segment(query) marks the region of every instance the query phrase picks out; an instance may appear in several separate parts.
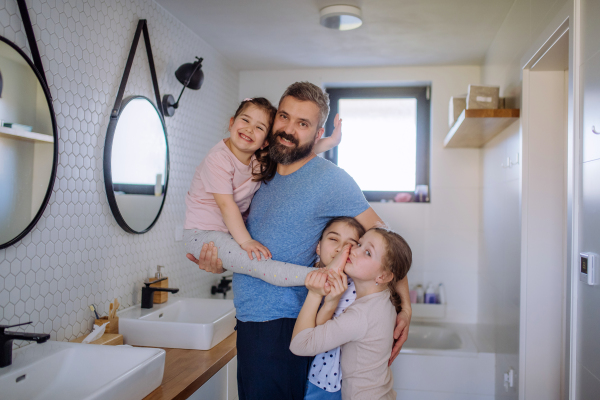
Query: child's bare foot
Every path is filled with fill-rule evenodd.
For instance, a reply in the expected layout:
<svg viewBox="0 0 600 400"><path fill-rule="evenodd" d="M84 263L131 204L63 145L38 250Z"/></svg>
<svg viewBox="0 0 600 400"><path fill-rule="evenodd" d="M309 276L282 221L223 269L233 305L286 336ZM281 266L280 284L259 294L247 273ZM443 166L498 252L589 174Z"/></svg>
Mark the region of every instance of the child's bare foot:
<svg viewBox="0 0 600 400"><path fill-rule="evenodd" d="M325 268L327 270L335 271L336 273L341 275L344 270L346 264L351 250L351 245L347 243L342 249Z"/></svg>

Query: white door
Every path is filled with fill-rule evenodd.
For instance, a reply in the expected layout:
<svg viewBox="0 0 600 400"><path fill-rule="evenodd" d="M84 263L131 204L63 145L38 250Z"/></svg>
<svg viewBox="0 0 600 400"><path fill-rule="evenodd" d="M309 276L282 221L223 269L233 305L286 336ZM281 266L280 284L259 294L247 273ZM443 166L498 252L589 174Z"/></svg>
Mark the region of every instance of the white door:
<svg viewBox="0 0 600 400"><path fill-rule="evenodd" d="M579 206L579 237L578 246L574 246L575 257L582 252L593 252L600 255L600 42L598 38L600 34L600 2L596 0L580 0L581 28L581 64L579 69L581 85L581 122L580 126L581 154L581 186ZM575 376L573 384L577 400L600 399L600 285L591 286L579 280L579 271L575 270L573 276L575 313L574 322L575 358L574 368ZM580 265L574 263L574 267L579 270Z"/></svg>

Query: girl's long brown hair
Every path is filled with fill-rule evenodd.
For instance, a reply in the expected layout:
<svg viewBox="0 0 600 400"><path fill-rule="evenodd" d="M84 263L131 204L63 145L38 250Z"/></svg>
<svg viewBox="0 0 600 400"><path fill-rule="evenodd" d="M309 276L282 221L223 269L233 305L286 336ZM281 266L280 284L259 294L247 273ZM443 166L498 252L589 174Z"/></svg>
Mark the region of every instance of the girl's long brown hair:
<svg viewBox="0 0 600 400"><path fill-rule="evenodd" d="M269 153L270 151L268 144L263 150L259 149L255 152L255 156L258 163L259 168L253 169L253 181L258 182L263 182L265 183L273 179L276 173L277 169L277 163L272 160ZM267 137L270 145L272 139L272 134L271 131Z"/></svg>
<svg viewBox="0 0 600 400"><path fill-rule="evenodd" d="M386 247L386 251L382 260L382 267L393 274L393 279L388 283L390 292L390 299L398 313L402 308L401 299L396 290L396 284L404 278L410 269L412 262L412 252L410 247L404 239L398 234L390 230L382 228L373 228L370 229L378 233L383 239Z"/></svg>

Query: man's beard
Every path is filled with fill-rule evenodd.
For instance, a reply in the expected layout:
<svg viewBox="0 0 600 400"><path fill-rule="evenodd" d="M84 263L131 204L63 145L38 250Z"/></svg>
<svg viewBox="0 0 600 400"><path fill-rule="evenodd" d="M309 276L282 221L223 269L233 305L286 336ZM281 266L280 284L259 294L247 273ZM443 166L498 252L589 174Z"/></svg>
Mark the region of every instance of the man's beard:
<svg viewBox="0 0 600 400"><path fill-rule="evenodd" d="M282 131L272 133L272 139L270 140L269 153L272 160L279 164L288 165L305 158L312 152L315 143L314 140L300 147L298 140L294 137ZM286 139L295 144L295 147L289 147L282 144L276 139L279 137Z"/></svg>

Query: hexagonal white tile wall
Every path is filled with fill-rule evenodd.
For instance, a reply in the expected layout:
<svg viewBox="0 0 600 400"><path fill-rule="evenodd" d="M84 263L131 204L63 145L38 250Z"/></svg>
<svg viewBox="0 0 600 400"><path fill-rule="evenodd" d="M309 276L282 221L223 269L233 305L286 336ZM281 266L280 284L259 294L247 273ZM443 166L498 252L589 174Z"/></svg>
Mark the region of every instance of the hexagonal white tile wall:
<svg viewBox="0 0 600 400"><path fill-rule="evenodd" d="M34 230L14 246L0 251L0 325L32 321L25 331L50 333L53 340L70 340L90 331L94 319L88 307L94 303L101 314L106 313L110 301L117 297L124 308L139 303L142 281L154 271L157 264L165 265L170 286L180 288L180 296L209 296L210 286L219 278L201 271L185 258L182 242L174 242L175 226L183 223L185 211L184 199L196 167L213 145L225 136L229 116L235 111L238 89L238 74L218 52L151 0L46 0L28 0L29 11L56 112L59 138L59 164L53 193L48 206ZM115 222L106 199L103 174L103 151L109 116L121 79L137 23L140 18L147 19L161 95L168 93L177 95L181 88L173 73L180 64L193 61L195 56L204 57L203 68L206 79L200 91L187 90L174 117L166 119L171 164L168 193L161 217L151 231L140 236L125 233ZM0 0L0 33L30 54L15 0ZM125 95L143 95L155 102L145 49L140 41Z"/></svg>

